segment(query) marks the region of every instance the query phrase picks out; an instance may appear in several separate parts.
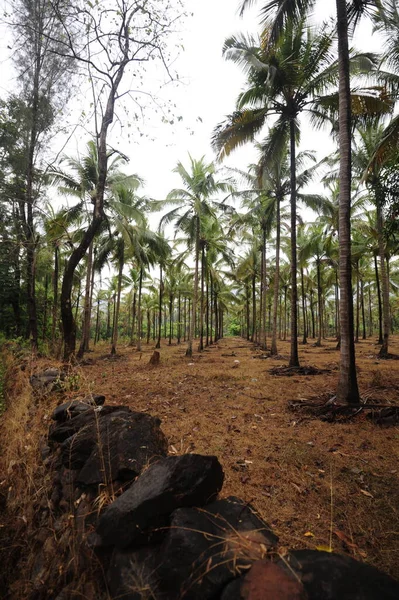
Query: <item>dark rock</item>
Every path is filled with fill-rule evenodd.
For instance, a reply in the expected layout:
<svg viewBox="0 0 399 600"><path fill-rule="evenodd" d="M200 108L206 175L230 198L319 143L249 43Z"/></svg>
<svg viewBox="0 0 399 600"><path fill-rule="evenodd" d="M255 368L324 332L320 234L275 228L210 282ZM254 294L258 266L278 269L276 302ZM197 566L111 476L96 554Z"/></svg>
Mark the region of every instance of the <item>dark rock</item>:
<svg viewBox="0 0 399 600"><path fill-rule="evenodd" d="M74 417L88 410L93 408L93 405L88 404L83 402L79 400L74 400L62 404L55 408L51 416L52 419L59 422L62 422Z"/></svg>
<svg viewBox="0 0 399 600"><path fill-rule="evenodd" d="M89 394L89 395L83 398L82 401L83 402L91 404L95 404L97 406L103 405L105 402L105 396L101 394Z"/></svg>
<svg viewBox="0 0 399 600"><path fill-rule="evenodd" d="M239 578L232 581L224 588L222 593L219 600L243 600L241 593L241 588L242 578Z"/></svg>
<svg viewBox="0 0 399 600"><path fill-rule="evenodd" d="M202 505L214 499L222 487L224 476L222 468L216 457L191 454L180 456L173 456L160 460L143 473L130 487L109 506L99 520L97 531L101 537L105 546L112 545L123 548L133 543L141 543L147 540L153 531L167 523L167 518L176 508L185 506Z"/></svg>
<svg viewBox="0 0 399 600"><path fill-rule="evenodd" d="M58 369L54 368L49 368L41 372L34 374L30 378L30 382L33 389L38 392L49 391L53 391L62 387L61 383L65 377L64 373Z"/></svg>
<svg viewBox="0 0 399 600"><path fill-rule="evenodd" d="M162 561L158 569L159 587L168 599L186 598L192 600L204 600L217 598L228 583L247 569L256 561L264 557L268 549L276 545L278 539L272 532L268 524L261 520L251 507L236 497L231 497L210 504L203 508L187 508L179 509L174 512L168 534L162 546Z"/></svg>
<svg viewBox="0 0 399 600"><path fill-rule="evenodd" d="M278 564L288 572L296 574L302 582L309 600L397 600L399 596L399 582L393 579L386 574L369 565L357 561L348 556L312 550L291 551L289 555L278 561Z"/></svg>
<svg viewBox="0 0 399 600"><path fill-rule="evenodd" d="M145 598L158 598L156 579L156 570L159 563L158 552L158 548L153 546L149 546L133 551L114 550L111 559L107 576L109 590L111 599L136 600L141 600Z"/></svg>
<svg viewBox="0 0 399 600"><path fill-rule="evenodd" d="M85 485L92 485L100 483L107 483L118 479L122 481L131 480L136 477L148 463L167 454L167 441L160 427L160 420L145 413L131 411L128 407L107 407L87 411L67 421L55 425L51 428L50 435L51 440L62 442L61 451L62 464L72 469L81 469L76 482Z"/></svg>
<svg viewBox="0 0 399 600"><path fill-rule="evenodd" d="M55 423L50 426L49 435L49 439L56 442L62 442L84 428L91 428L95 429L97 426L97 421L102 419L109 414L126 412L130 412L129 407L117 406L106 406L104 407L100 407L92 411L86 411L72 419L59 423Z"/></svg>
<svg viewBox="0 0 399 600"><path fill-rule="evenodd" d="M63 445L63 456L67 460L72 460L79 464L79 455L87 456L77 478L77 482L85 486L109 483L116 480L125 481L130 481L137 477L147 465L166 456L168 447L167 440L160 427L160 420L145 413L129 411L111 414L99 420L96 428L89 431L79 432L70 440L66 440ZM91 447L91 454L87 454Z"/></svg>
<svg viewBox="0 0 399 600"><path fill-rule="evenodd" d="M92 395L82 399L78 399L66 402L56 407L52 413L51 418L56 421L62 422L74 417L86 411L94 406L100 406L104 404L105 400L105 396L101 395Z"/></svg>

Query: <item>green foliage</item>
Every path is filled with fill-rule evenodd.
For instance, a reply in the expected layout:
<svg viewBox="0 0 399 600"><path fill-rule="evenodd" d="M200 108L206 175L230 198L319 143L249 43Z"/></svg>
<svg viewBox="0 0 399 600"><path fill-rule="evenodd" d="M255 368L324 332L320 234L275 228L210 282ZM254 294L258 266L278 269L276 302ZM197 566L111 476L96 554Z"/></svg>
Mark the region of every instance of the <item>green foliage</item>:
<svg viewBox="0 0 399 600"><path fill-rule="evenodd" d="M231 336L239 336L241 332L241 329L238 317L233 317L229 323L228 324L228 335Z"/></svg>

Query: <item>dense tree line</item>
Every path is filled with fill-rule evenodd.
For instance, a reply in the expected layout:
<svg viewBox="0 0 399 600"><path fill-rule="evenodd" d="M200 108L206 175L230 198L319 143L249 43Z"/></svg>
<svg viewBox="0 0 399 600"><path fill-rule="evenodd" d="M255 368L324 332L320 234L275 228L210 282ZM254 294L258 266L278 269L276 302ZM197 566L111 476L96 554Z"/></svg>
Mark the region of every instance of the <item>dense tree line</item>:
<svg viewBox="0 0 399 600"><path fill-rule="evenodd" d="M337 24L312 29L306 17L314 2L274 0L263 5L259 35L238 35L226 40L222 53L244 70L246 82L232 113L214 129L212 144L218 155L214 162L190 156L175 167L182 187L165 191L165 200L157 201L147 197L139 174L131 174L125 157L108 143L108 135L120 98L126 93L125 72L143 66L152 55L167 67L167 38L176 6L154 1L144 9L138 2L113 4L106 20L104 6L64 2L54 5L46 0L15 0L9 19L26 43L15 57L22 87L0 101L0 327L4 336L30 340L33 350L80 358L99 341L107 341L115 354L121 341L142 350L142 344L187 343L186 355L191 356L197 339L199 352L227 333L244 336L277 356L280 340L291 340L290 365L299 368L298 345L312 339L320 347L326 337L336 337L341 356L338 396L341 401L359 402L355 365L355 342L377 335L382 357L389 357L389 336L397 326L397 174L398 118L394 116L399 79L399 14L394 2L337 2ZM59 155L56 160L49 160L47 140L61 124L66 82L72 72L89 74L93 95L93 136L80 158ZM300 151L301 115L307 111L314 126L330 128L338 151L318 162L311 151ZM387 42L385 54L358 53L348 47L348 35L364 13ZM258 163L227 172L219 163L238 146L254 142L258 150ZM158 230L150 229L150 213L160 214ZM301 214L312 215L305 223Z"/></svg>

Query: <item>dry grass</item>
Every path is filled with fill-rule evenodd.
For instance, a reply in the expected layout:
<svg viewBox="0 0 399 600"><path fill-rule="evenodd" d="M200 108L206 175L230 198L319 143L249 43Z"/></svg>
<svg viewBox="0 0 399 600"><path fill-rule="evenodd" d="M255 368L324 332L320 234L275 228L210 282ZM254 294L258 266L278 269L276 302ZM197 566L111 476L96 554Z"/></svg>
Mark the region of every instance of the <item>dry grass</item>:
<svg viewBox="0 0 399 600"><path fill-rule="evenodd" d="M82 569L80 548L81 540L77 535L78 523L74 523L67 514L62 518L53 509L51 498L53 488L53 471L43 464L41 453L46 444L51 412L59 400L76 396L76 375L66 380L65 389L61 394L57 393L38 395L32 392L28 377L34 372L52 366L61 367L57 362L24 355L23 359L14 357L9 351L5 354L7 365L7 409L0 421L0 471L3 475L0 481L1 510L0 515L0 559L1 563L0 590L8 589L8 596L0 595L15 600L26 600L34 590L39 590L39 597L52 597L60 582L71 578L78 597L86 597L83 592L91 587L93 578L89 569ZM81 393L86 395L88 391L81 382ZM44 589L40 591L40 584L41 580Z"/></svg>

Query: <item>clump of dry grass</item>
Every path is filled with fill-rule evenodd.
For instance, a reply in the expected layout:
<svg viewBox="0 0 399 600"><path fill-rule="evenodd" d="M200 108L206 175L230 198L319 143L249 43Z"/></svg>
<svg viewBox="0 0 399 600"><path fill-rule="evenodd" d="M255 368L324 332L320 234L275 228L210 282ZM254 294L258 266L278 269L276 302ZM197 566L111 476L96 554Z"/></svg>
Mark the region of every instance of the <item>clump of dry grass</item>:
<svg viewBox="0 0 399 600"><path fill-rule="evenodd" d="M73 516L78 504L71 501L68 514L64 515L54 508L50 499L53 489L53 472L50 464L43 464L42 451L46 444L51 412L60 399L65 400L74 395L88 395L93 390L86 376L77 368L67 374L73 384L64 386L63 393L33 394L29 381L30 375L49 366L48 359L31 358L21 371L20 362L9 353L7 357L7 408L0 422L0 472L5 473L0 483L0 499L4 507L0 531L0 558L2 565L2 578L0 588L8 590L14 600L26 600L41 579L49 595L54 594L62 583L72 578L74 590L81 595L95 582L102 580L102 576L93 577L86 561L83 569L81 548L82 538L78 533L79 525ZM111 496L106 501L112 501L112 493L105 489L100 496L97 505L89 509L86 516L102 507L106 495ZM99 567L94 560L93 570ZM80 388L76 390L78 381Z"/></svg>

